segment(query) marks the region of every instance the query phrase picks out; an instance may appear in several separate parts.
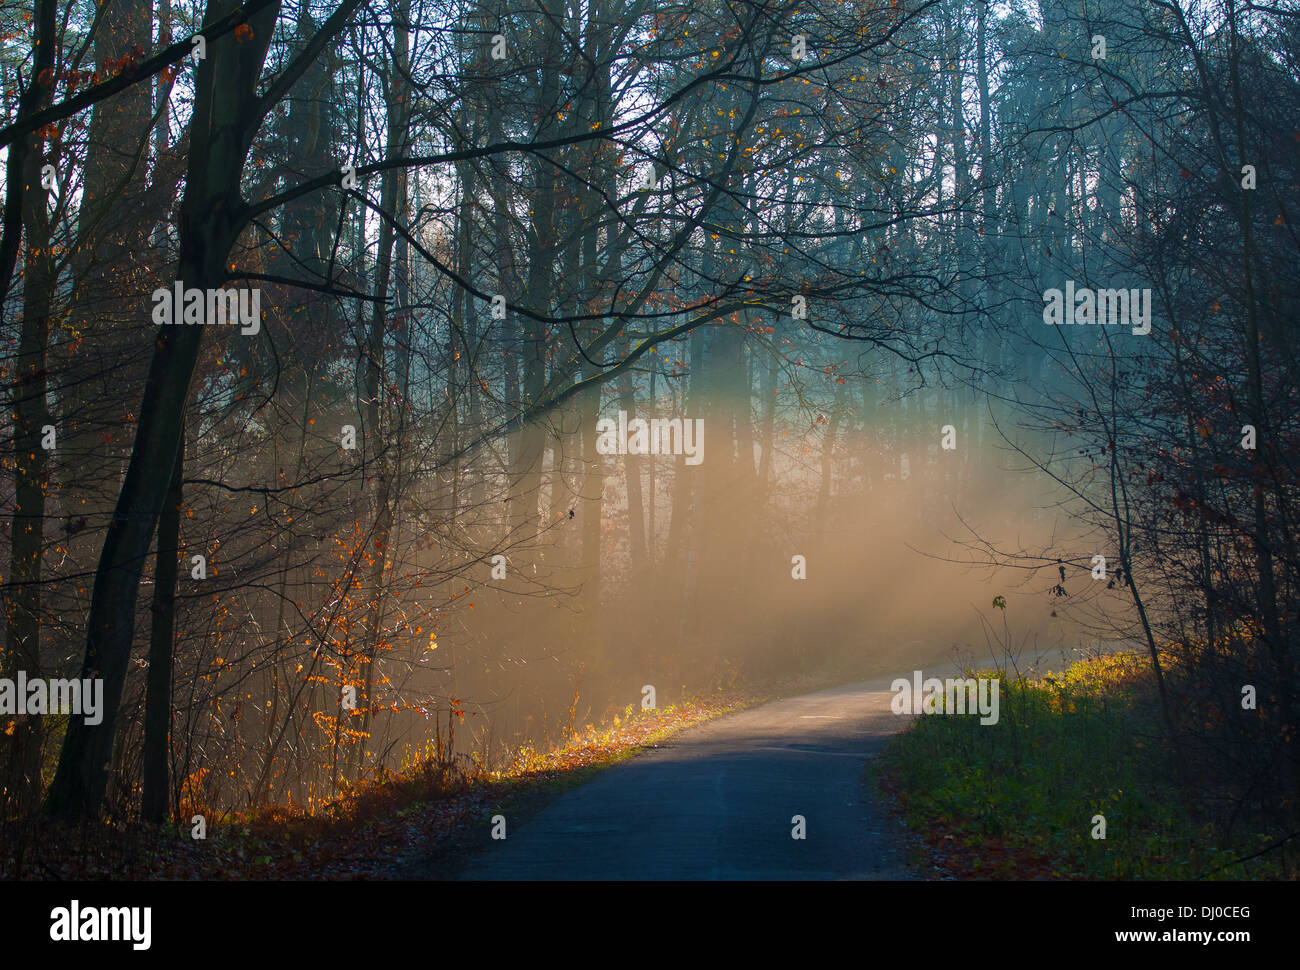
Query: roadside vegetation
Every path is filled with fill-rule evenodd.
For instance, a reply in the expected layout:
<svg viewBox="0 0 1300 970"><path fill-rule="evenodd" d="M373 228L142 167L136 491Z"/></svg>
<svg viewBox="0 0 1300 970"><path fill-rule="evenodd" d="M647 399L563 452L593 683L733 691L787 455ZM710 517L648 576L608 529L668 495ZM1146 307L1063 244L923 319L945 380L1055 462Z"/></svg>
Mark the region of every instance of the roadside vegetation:
<svg viewBox="0 0 1300 970"><path fill-rule="evenodd" d="M290 806L245 813L205 814L202 806L188 805L183 825L109 824L70 827L53 824L8 825L0 841L0 879L332 879L441 878L454 875L463 857L488 842L491 816L504 812L513 826L557 794L691 726L760 701L759 694L722 693L651 711L629 706L606 723L574 731L566 743L542 752L526 746L512 753L501 767L487 768L480 757L453 754L456 714L451 711L426 749L408 752L401 769L357 786L345 796L313 810ZM206 838L194 839L193 817L204 814Z"/></svg>
<svg viewBox="0 0 1300 970"><path fill-rule="evenodd" d="M943 879L1291 879L1297 874L1297 840L1286 830L1284 806L1230 797L1228 786L1216 780L1207 747L1183 742L1183 768L1163 728L1150 659L1126 652L1079 662L1062 672L1031 680L1003 670L970 671L967 676L1001 678L1001 716L996 724L981 725L977 717L924 716L892 740L873 770L878 788L918 838L916 863ZM1205 686L1190 682L1188 668L1172 652L1159 658L1173 696ZM1216 732L1212 717L1200 725L1205 738ZM1098 814L1105 818L1105 839L1096 838Z"/></svg>

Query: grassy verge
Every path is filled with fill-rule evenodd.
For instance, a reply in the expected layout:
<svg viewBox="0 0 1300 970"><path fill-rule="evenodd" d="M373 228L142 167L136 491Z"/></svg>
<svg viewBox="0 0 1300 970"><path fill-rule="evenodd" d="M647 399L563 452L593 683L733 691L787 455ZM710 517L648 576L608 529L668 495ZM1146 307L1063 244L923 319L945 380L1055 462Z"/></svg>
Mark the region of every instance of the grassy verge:
<svg viewBox="0 0 1300 970"><path fill-rule="evenodd" d="M1194 794L1180 787L1162 732L1148 664L1136 656L1119 654L1075 664L1062 674L1049 674L1038 680L1018 680L985 670L976 676L1002 676L1000 722L982 726L975 717L920 717L909 729L893 739L872 770L880 792L923 843L924 868L950 878L1027 879L1205 879L1281 878L1286 861L1275 852L1236 865L1234 861L1268 846L1277 833L1237 830L1230 845L1200 810ZM1094 838L1097 814L1105 817L1105 840Z"/></svg>

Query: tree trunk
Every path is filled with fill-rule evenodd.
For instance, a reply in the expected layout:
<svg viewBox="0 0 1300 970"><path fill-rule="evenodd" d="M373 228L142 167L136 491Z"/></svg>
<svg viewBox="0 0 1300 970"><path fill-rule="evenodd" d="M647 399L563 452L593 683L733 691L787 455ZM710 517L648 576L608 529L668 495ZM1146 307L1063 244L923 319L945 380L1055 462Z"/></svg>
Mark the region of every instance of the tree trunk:
<svg viewBox="0 0 1300 970"><path fill-rule="evenodd" d="M366 639L361 656L365 668L361 728L354 761L354 778L362 777L374 706L372 696L384 612L385 576L394 517L393 461L389 451L394 448L394 436L381 426L387 419L380 401L387 396L384 332L388 322L387 305L391 280L395 231L391 221L381 220L378 240L376 296L380 298L374 305L367 348L365 393L367 457L375 463L376 494L374 506L373 559L369 579L371 593L364 630ZM408 68L409 32L401 26L395 26L394 62L388 85L386 158L399 157L406 147L408 115L405 78ZM393 220L401 220L405 206L405 181L403 168L385 169L381 183L381 207ZM405 24L409 18L410 0L399 0L395 14L396 24Z"/></svg>
<svg viewBox="0 0 1300 970"><path fill-rule="evenodd" d="M148 664L142 780L142 818L160 825L168 816L172 662L181 511L183 497L184 431L177 453L166 498L159 519L151 632Z"/></svg>
<svg viewBox="0 0 1300 970"><path fill-rule="evenodd" d="M74 329L97 331L93 354L69 359L75 375L61 405L68 419L68 453L78 457L68 474L81 494L76 511L89 519L86 537L102 534L112 510L113 492L119 481L123 454L119 429L124 406L119 395L108 393L127 368L137 380L140 372L129 363L139 358L144 333L132 326L147 319L136 294L153 289L152 270L141 255L149 253L146 241L153 214L147 201L152 104L151 84L141 83L95 105L91 111L77 225L77 244L70 261L74 285L71 324ZM133 47L148 51L152 46L152 0L102 0L94 42L94 59L99 69L132 54Z"/></svg>
<svg viewBox="0 0 1300 970"><path fill-rule="evenodd" d="M543 314L551 313L554 294L553 263L556 253L556 176L548 161L538 156L533 165L534 181L533 214L528 277L525 291L531 308ZM518 431L510 494L513 539L526 545L532 544L538 534L541 467L545 445L545 426L541 420L529 420ZM548 137L554 133L549 130L556 120L560 94L558 57L563 48L558 35L558 24L562 21L563 7L554 0L548 0L539 50L543 59L538 107L537 137ZM549 329L547 325L530 317L520 320L524 367L521 403L523 408L531 407L542 399L545 386L545 368Z"/></svg>
<svg viewBox="0 0 1300 970"><path fill-rule="evenodd" d="M634 583L638 583L645 576L647 551L644 503L642 489L642 455L629 453L624 457L628 505L631 575ZM633 379L630 370L623 375L620 402L620 408L627 413L627 421L631 421L635 413L635 399Z"/></svg>
<svg viewBox="0 0 1300 970"><path fill-rule="evenodd" d="M43 676L40 654L42 558L48 454L42 446L42 429L47 421L47 353L54 275L46 194L41 187L41 171L45 157L38 134L26 137L24 147L10 146L10 161L20 163L18 172L12 164L8 173L8 199L18 198L22 232L26 242L22 317L12 402L15 479L14 511L11 523L10 591L6 603L6 655L0 668L9 679L23 669L29 678ZM24 816L40 803L43 717L30 715L16 720L9 744L8 772L4 784L9 810ZM29 89L32 93L31 110L38 110L48 99L47 88L36 79L54 60L54 0L44 0L37 8L37 53Z"/></svg>

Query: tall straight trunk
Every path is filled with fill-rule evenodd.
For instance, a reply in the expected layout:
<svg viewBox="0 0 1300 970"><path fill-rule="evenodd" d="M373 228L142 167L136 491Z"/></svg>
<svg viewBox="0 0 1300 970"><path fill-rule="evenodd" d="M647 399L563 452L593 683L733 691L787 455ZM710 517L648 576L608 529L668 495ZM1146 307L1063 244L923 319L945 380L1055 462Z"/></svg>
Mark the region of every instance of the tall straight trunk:
<svg viewBox="0 0 1300 970"><path fill-rule="evenodd" d="M962 0L953 0L950 19L945 13L945 46L949 60L950 131L953 148L954 182L954 197L958 212L953 233L959 277L960 317L963 329L976 292L972 277L976 266L973 230L974 218L970 208L970 167L965 135L964 96ZM952 423L961 431L964 441L969 430L967 422L975 410L976 388L973 383L967 386L962 414L951 414ZM960 458L964 468L972 449L962 448Z"/></svg>
<svg viewBox="0 0 1300 970"><path fill-rule="evenodd" d="M385 169L381 180L380 205L391 218L381 220L376 261L376 295L367 344L365 392L367 456L376 463L375 478L377 484L372 531L373 559L368 579L370 591L362 654L364 678L360 736L354 757L354 778L362 776L374 707L372 695L384 614L385 580L394 515L392 448L402 448L400 439L395 441L381 400L386 395L384 334L388 323L387 306L393 271L392 262L395 234L392 220L402 221L405 204L405 170L398 168ZM409 34L403 25L409 20L410 0L398 0L395 12L394 58L388 86L386 158L399 157L406 147L408 112L404 79L409 60Z"/></svg>
<svg viewBox="0 0 1300 970"><path fill-rule="evenodd" d="M351 242L353 255L352 264L353 279L365 279L367 250L365 209L361 207L358 216L350 220L353 230ZM357 163L366 158L368 150L366 116L366 111L357 111L357 125L352 133L355 155L353 156ZM366 77L365 72L358 70L356 96L357 104L362 105L366 103L367 96ZM344 205L350 200L345 200Z"/></svg>
<svg viewBox="0 0 1300 970"><path fill-rule="evenodd" d="M497 294L504 296L508 303L518 303L520 291L512 237L508 196L511 180L507 167L508 159L496 158L488 161L491 171L488 181L488 190L493 204L492 239L497 277ZM522 326L517 313L508 313L505 322L491 321L489 327L500 326L499 342L505 347L502 359L504 402L507 407L522 410L524 405L520 398L519 351L519 336ZM502 138L502 108L487 110L487 143L496 145ZM512 467L517 453L518 434L509 438L507 464Z"/></svg>
<svg viewBox="0 0 1300 970"><path fill-rule="evenodd" d="M4 318L4 302L9 293L17 263L29 196L40 192L39 167L42 163L31 156L41 154L39 135L35 133L18 139L8 146L3 220L0 224L0 323ZM33 21L33 42L34 54L31 72L19 98L15 121L26 120L49 105L53 85L52 79L48 80L54 64L56 6L48 0L38 0ZM34 170L38 177L32 179L27 177Z"/></svg>
<svg viewBox="0 0 1300 970"><path fill-rule="evenodd" d="M474 344L467 335L467 329L472 328L475 314L471 295L467 289L463 294L457 294L452 302L447 343L447 374L446 415L441 429L445 439L441 452L454 455L449 471L451 492L448 517L453 524L458 518L460 497L459 483L464 474L462 459L458 454L461 435L460 399L462 379L460 375L463 367L467 376L462 381L473 399L474 395L474 372L469 359ZM471 277L471 260L472 206L475 178L474 167L466 162L456 166L461 197L457 210L456 232L457 240L456 272L463 280ZM462 148L472 144L471 140L460 144Z"/></svg>
<svg viewBox="0 0 1300 970"><path fill-rule="evenodd" d="M103 299L103 290L122 269L116 262L131 253L143 225L142 215L123 204L140 195L146 182L152 101L151 85L143 82L95 105L91 110L82 200L78 214L78 232L82 235L83 249L73 255L73 273L93 298ZM101 70L131 54L133 47L148 51L152 46L153 9L151 0L104 0L99 6L100 20L94 36L94 60ZM79 309L93 313L93 306Z"/></svg>
<svg viewBox="0 0 1300 970"><path fill-rule="evenodd" d="M995 218L995 189L992 176L991 127L991 106L989 86L989 67L987 58L986 23L988 0L976 0L977 24L976 65L980 120L981 207L982 213L983 231L987 237Z"/></svg>
<svg viewBox="0 0 1300 970"><path fill-rule="evenodd" d="M658 460L652 457L648 462L647 535L647 564L653 568L656 557L656 510L657 500L656 489ZM652 420L657 416L656 397L656 385L657 369L651 369L650 373L648 402L646 418Z"/></svg>
<svg viewBox="0 0 1300 970"><path fill-rule="evenodd" d="M629 453L624 457L628 505L631 570L634 581L640 580L645 575L647 550L642 482L642 455ZM624 373L621 383L620 408L627 413L629 423L635 415L635 398L633 378L630 371ZM627 353L625 344L621 356Z"/></svg>
<svg viewBox="0 0 1300 970"><path fill-rule="evenodd" d="M477 316L472 293L467 288L460 298L461 316L461 347L466 375L465 383L468 400L467 426L469 436L482 434L482 408L479 376L482 364L476 358L479 341ZM474 267L471 244L474 231L474 208L476 185L476 170L467 165L462 180L462 199L458 226L460 235L458 254L458 273L466 280L472 280ZM484 474L472 474L468 502L469 508L476 509L483 503L486 492L486 480ZM470 124L471 144L476 137L476 126ZM458 465L457 474L463 474Z"/></svg>
<svg viewBox="0 0 1300 970"><path fill-rule="evenodd" d="M583 445L585 476L583 487L582 528L583 597L589 608L594 611L600 599L603 499L605 480L604 457L596 449L596 425L598 420L602 384L595 383L580 396L581 416L580 431Z"/></svg>
<svg viewBox="0 0 1300 970"><path fill-rule="evenodd" d="M553 264L556 254L556 202L559 189L554 171L548 161L538 156L533 162L533 185L531 243L526 291L529 306L545 315L551 313L554 296ZM513 460L511 489L512 531L515 541L531 544L538 534L542 460L545 446L545 425L539 420L530 420L516 433L517 447ZM547 0L545 24L540 36L543 61L538 102L537 137L548 137L556 121L560 95L558 56L562 49L557 26L563 21L563 5L557 0ZM529 317L521 318L523 369L521 404L525 409L540 401L544 391L548 325Z"/></svg>
<svg viewBox="0 0 1300 970"><path fill-rule="evenodd" d="M778 314L773 320L773 331L768 351L767 363L760 386L761 404L760 446L761 451L757 475L757 506L760 515L765 513L773 464L777 388L779 376L780 344L784 330L782 319ZM792 167L786 174L785 189L784 221L787 226L794 225L795 174ZM842 216L837 206L836 215L836 227L838 233L843 227Z"/></svg>
<svg viewBox="0 0 1300 970"><path fill-rule="evenodd" d="M665 566L671 570L680 570L684 573L682 555L696 481L690 466L686 465L686 455L676 456L670 523L665 548ZM682 415L683 421L697 417L704 398L704 376L702 370L702 363L704 352L704 328L697 328L691 331L689 347L688 379L689 384Z"/></svg>
<svg viewBox="0 0 1300 970"><path fill-rule="evenodd" d="M755 497L751 487L756 473L754 446L753 406L752 397L754 360L753 354L746 346L743 333L738 335L734 373L734 416L740 477L740 487L744 489L747 502Z"/></svg>
<svg viewBox="0 0 1300 970"><path fill-rule="evenodd" d="M582 546L583 597L594 615L600 600L603 503L605 483L605 460L595 447L602 391L601 383L594 383L580 397L580 429L584 459ZM610 123L610 63L604 52L600 29L602 2L595 0L589 13L586 35L586 46L594 76L587 88L591 101L582 103L589 116L582 117L582 123L607 128ZM582 198L581 294L587 307L594 306L597 298L602 295L602 276L598 259L601 203L596 193L588 192ZM606 147L600 141L590 144L590 181L603 187L612 198L615 189L613 173L604 166ZM610 227L606 263L615 273L621 260L615 229ZM587 378L597 378L601 369L590 365L583 370ZM586 340L585 328L580 331Z"/></svg>
<svg viewBox="0 0 1300 970"><path fill-rule="evenodd" d="M950 125L953 153L955 197L960 207L957 219L957 227L964 230L972 222L967 205L970 188L970 175L964 128L964 76L961 57L962 53L963 35L960 2L956 2L951 22L945 17L945 48L949 62L948 92L950 101ZM961 242L961 232L957 238Z"/></svg>
<svg viewBox="0 0 1300 970"><path fill-rule="evenodd" d="M267 727L267 746L261 769L251 789L250 809L257 807L270 797L269 784L274 763L285 729L276 730L282 695L280 665L272 665L269 691L271 706L265 720ZM293 476L289 481L300 481L305 457L312 393L315 383L315 367L309 367L301 379L303 409L298 428L299 436L296 460ZM287 593L293 544L285 543L278 569L277 612L275 628L277 639L285 629L284 619L289 599ZM292 720L293 712L291 707L284 720L286 725Z"/></svg>
<svg viewBox="0 0 1300 970"><path fill-rule="evenodd" d="M179 548L180 511L183 498L184 436L183 432L177 453L166 498L159 519L150 645L148 660L142 777L142 818L148 822L163 823L168 813L172 664Z"/></svg>
<svg viewBox="0 0 1300 970"><path fill-rule="evenodd" d="M705 386L721 391L712 398L705 422L705 460L697 469L703 473L704 499L711 509L715 505L730 512L718 527L700 531L698 536L700 573L707 585L700 590L702 602L708 596L729 597L734 590L742 587L746 556L737 553L737 541L750 531L741 509L753 472L753 456L738 455L738 440L741 436L741 405L736 370L743 370L742 326L729 320L714 333L705 358Z"/></svg>
<svg viewBox="0 0 1300 970"><path fill-rule="evenodd" d="M146 689L144 735L142 762L142 819L158 824L165 821L169 811L170 771L171 686L173 662L176 592L178 573L180 507L183 499L184 433L183 429L168 493L159 518ZM163 106L169 88L160 81L155 106L154 155L160 166L169 148L168 118ZM171 0L160 0L158 18L159 46L164 47L171 43Z"/></svg>
<svg viewBox="0 0 1300 970"><path fill-rule="evenodd" d="M775 438L777 388L779 377L779 355L775 347L776 341L774 336L773 345L769 350L760 387L760 393L762 398L760 435L759 442L761 451L758 475L758 491L760 508L765 506L771 479Z"/></svg>
<svg viewBox="0 0 1300 970"><path fill-rule="evenodd" d="M695 579L698 571L692 559L693 551L697 547L699 529L689 527L699 522L697 499L701 492L698 470L686 464L686 455L676 455L669 524L664 553L664 568L673 579L662 587L664 596L671 599L674 582L679 596L675 598L680 610L679 635L684 635L692 626L697 598ZM683 397L682 422L698 418L705 399L706 377L703 370L704 348L704 328L694 328L690 335L688 364L689 386Z"/></svg>
<svg viewBox="0 0 1300 970"><path fill-rule="evenodd" d="M47 477L47 452L42 446L42 430L47 422L47 355L52 297L55 282L46 196L40 185L40 171L46 160L38 135L30 135L21 148L11 145L11 162L17 160L19 168L8 171L10 197L19 199L20 222L25 243L22 316L12 398L15 486L11 531L10 591L6 603L6 651L0 669L10 679L21 669L30 677L43 676L40 654L42 557ZM30 716L16 721L9 743L8 777L3 780L9 810L25 816L40 803L43 717ZM38 6L35 33L37 54L29 89L33 111L48 101L48 91L36 78L54 62L54 0L45 0Z"/></svg>
<svg viewBox="0 0 1300 970"><path fill-rule="evenodd" d="M151 135L152 85L141 83L95 105L91 111L76 228L79 242L70 259L74 281L72 327L81 330L113 331L145 319L137 294L156 285L147 278L149 267L141 261L152 216L146 199ZM76 467L68 470L81 487L77 511L90 519L89 537L104 527L112 509L112 490L119 480L122 457L117 424L124 409L116 395L105 393L139 351L139 331L132 329L109 333L93 354L70 361L79 377L71 381L63 407L76 421L69 422L68 451L77 455ZM133 48L152 49L152 0L103 0L93 42L95 63L100 70L131 54Z"/></svg>
<svg viewBox="0 0 1300 970"><path fill-rule="evenodd" d="M832 492L834 465L834 451L844 408L845 384L835 384L833 408L824 438L821 459L821 477L816 508L816 527L815 531L819 542L823 539L829 516Z"/></svg>
<svg viewBox="0 0 1300 970"><path fill-rule="evenodd" d="M993 168L990 95L986 24L988 0L976 0L977 23L976 46L976 73L980 118L979 138L981 214L979 247L985 284L978 289L982 300L987 298L988 281L998 277L1001 260L1000 230L996 208L996 186ZM989 375L996 375L1000 369L1002 345L990 320L981 313L983 358L987 363ZM980 407L976 445L983 447L986 430L986 408Z"/></svg>
<svg viewBox="0 0 1300 970"><path fill-rule="evenodd" d="M155 159L161 160L170 147L169 119L164 108L165 100L170 92L170 85L160 77L156 84L156 96L153 101L155 119L153 135L154 141L153 150ZM164 49L172 44L172 0L158 0L157 20L159 49Z"/></svg>

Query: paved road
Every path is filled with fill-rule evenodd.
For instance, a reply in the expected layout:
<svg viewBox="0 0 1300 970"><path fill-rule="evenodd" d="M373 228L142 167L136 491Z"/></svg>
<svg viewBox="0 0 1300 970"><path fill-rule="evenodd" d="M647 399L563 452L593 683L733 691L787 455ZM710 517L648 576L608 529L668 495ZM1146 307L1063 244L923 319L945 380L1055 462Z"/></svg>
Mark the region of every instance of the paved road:
<svg viewBox="0 0 1300 970"><path fill-rule="evenodd" d="M890 712L891 677L773 701L681 732L658 747L597 775L591 782L563 794L541 811L514 827L508 818L508 839L491 841L485 828L485 847L462 873L464 879L572 880L909 879L898 848L897 823L879 814L863 782L865 764L909 719ZM806 839L791 838L794 815L805 817ZM953 676L953 667L925 666L926 676Z"/></svg>
<svg viewBox="0 0 1300 970"><path fill-rule="evenodd" d="M680 732L658 747L597 775L592 781L565 794L487 849L463 875L470 879L737 879L903 878L901 862L872 835L881 825L865 795L862 778L865 762L901 724L889 710L888 683L850 686L771 702ZM792 815L806 819L806 839L792 839Z"/></svg>

